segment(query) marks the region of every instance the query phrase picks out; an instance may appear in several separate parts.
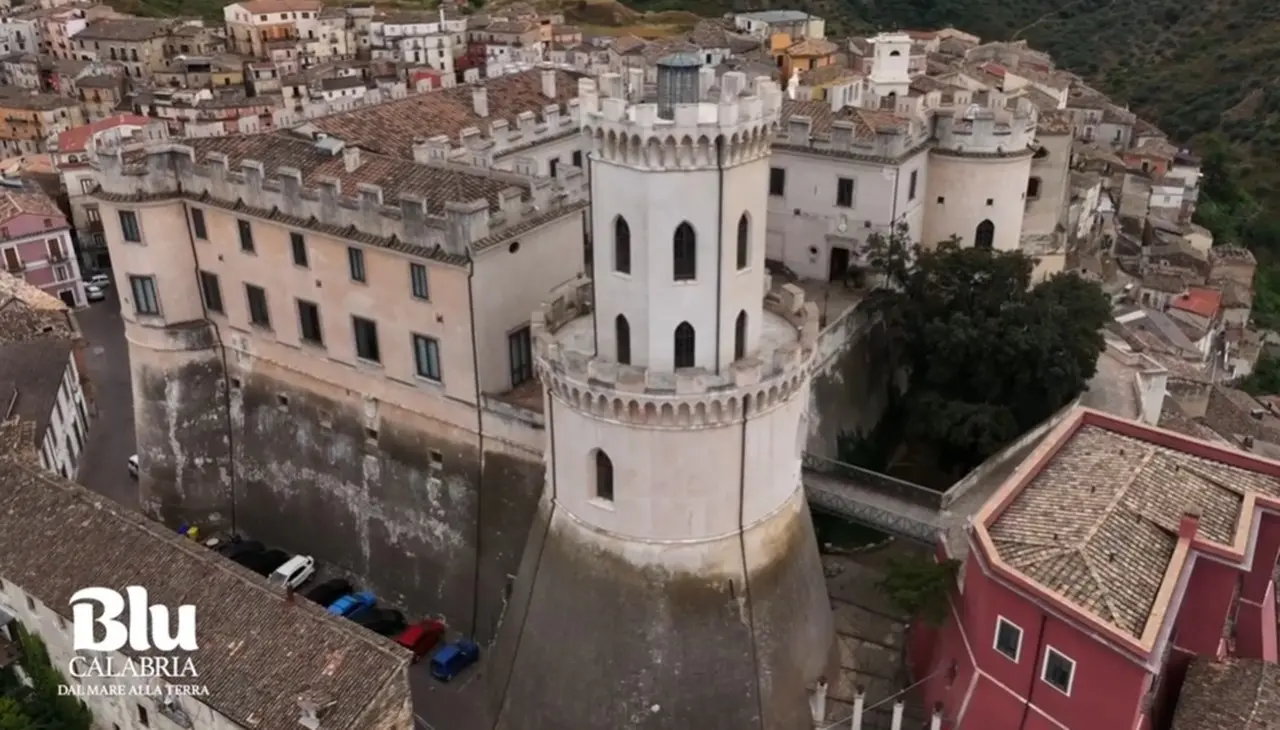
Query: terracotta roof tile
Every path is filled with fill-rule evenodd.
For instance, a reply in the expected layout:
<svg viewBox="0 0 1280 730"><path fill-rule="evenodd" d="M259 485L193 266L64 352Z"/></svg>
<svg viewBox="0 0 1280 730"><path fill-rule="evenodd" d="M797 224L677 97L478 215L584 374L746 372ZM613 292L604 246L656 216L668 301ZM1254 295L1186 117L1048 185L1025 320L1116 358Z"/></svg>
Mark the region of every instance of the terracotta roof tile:
<svg viewBox="0 0 1280 730"><path fill-rule="evenodd" d="M268 14L301 11L299 12L319 11L323 4L318 0L250 0L246 2L239 3L240 7L251 14Z"/></svg>
<svg viewBox="0 0 1280 730"><path fill-rule="evenodd" d="M43 435L49 425L55 401L74 348L74 341L66 338L45 338L0 344L0 390L9 390L16 399L11 401L7 398L0 405L0 419L15 416L34 422L38 435ZM13 411L6 412L12 402Z"/></svg>
<svg viewBox="0 0 1280 730"><path fill-rule="evenodd" d="M85 150L90 139L99 132L119 126L131 125L145 127L153 121L149 118L132 114L118 114L92 123L75 127L59 134L57 143L59 153L81 152Z"/></svg>
<svg viewBox="0 0 1280 730"><path fill-rule="evenodd" d="M3 190L0 194L0 223L4 223L18 215L24 214L43 215L55 219L53 227L58 227L58 221L61 220L61 225L66 226L65 218L52 199L37 189L32 188L21 190Z"/></svg>
<svg viewBox="0 0 1280 730"><path fill-rule="evenodd" d="M1280 666L1257 659L1227 658L1218 662L1209 657L1199 657L1192 662L1181 688L1172 730L1269 730L1280 726Z"/></svg>
<svg viewBox="0 0 1280 730"><path fill-rule="evenodd" d="M172 21L156 19L136 18L106 18L91 21L73 37L77 40L97 40L131 42L147 41L165 36Z"/></svg>
<svg viewBox="0 0 1280 730"><path fill-rule="evenodd" d="M1185 293L1173 299L1170 303L1171 308L1182 310L1210 319L1216 317L1221 308L1223 296L1219 290L1200 288L1192 288Z"/></svg>

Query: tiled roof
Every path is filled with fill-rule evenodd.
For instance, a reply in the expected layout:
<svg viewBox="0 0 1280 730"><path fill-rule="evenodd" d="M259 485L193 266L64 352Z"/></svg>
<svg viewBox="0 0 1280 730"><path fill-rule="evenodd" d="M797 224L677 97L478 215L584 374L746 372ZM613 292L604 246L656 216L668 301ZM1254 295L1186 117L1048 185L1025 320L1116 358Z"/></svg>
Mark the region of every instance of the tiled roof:
<svg viewBox="0 0 1280 730"><path fill-rule="evenodd" d="M800 83L806 86L813 87L853 80L862 77L861 73L845 66L834 64L831 64L800 73Z"/></svg>
<svg viewBox="0 0 1280 730"><path fill-rule="evenodd" d="M1192 288L1185 293L1173 299L1170 303L1170 307L1188 312L1203 317L1212 319L1218 314L1222 305L1222 292L1213 289L1199 288Z"/></svg>
<svg viewBox="0 0 1280 730"><path fill-rule="evenodd" d="M1257 659L1227 658L1219 662L1207 656L1194 659L1188 670L1180 692L1172 730L1272 730L1280 726L1280 665Z"/></svg>
<svg viewBox="0 0 1280 730"><path fill-rule="evenodd" d="M165 35L170 24L168 21L155 19L135 18L120 19L109 18L92 20L79 32L73 38L78 41L89 40L129 42L139 42L159 38Z"/></svg>
<svg viewBox="0 0 1280 730"><path fill-rule="evenodd" d="M240 7L251 14L268 14L301 11L319 11L323 4L318 0L250 0L246 2L239 3Z"/></svg>
<svg viewBox="0 0 1280 730"><path fill-rule="evenodd" d="M538 28L537 24L531 21L523 20L512 20L508 21L496 21L491 23L482 30L486 33L510 35L521 35L532 32Z"/></svg>
<svg viewBox="0 0 1280 730"><path fill-rule="evenodd" d="M98 74L82 77L74 80L73 85L79 88L117 89L122 86L122 78L109 74Z"/></svg>
<svg viewBox="0 0 1280 730"><path fill-rule="evenodd" d="M61 224L65 226L65 218L52 199L36 188L32 187L24 190L3 190L0 194L0 223L4 223L21 214L41 215L56 219L61 219ZM58 225L59 221L55 219L54 226Z"/></svg>
<svg viewBox="0 0 1280 730"><path fill-rule="evenodd" d="M1073 133L1074 127L1074 118L1070 110L1060 109L1041 112L1037 125L1037 132L1046 135L1060 135Z"/></svg>
<svg viewBox="0 0 1280 730"><path fill-rule="evenodd" d="M57 143L59 153L81 152L85 150L90 139L99 132L119 126L125 126L129 125L145 127L153 121L149 118L133 114L119 114L94 122L76 127L59 134Z"/></svg>
<svg viewBox="0 0 1280 730"><path fill-rule="evenodd" d="M808 116L812 121L811 132L815 134L830 134L833 122L840 121L852 122L854 126L854 136L858 139L873 139L878 132L905 131L908 121L891 112L850 107L846 107L837 112L832 112L830 103L818 101L800 101L783 99L781 122L784 128L791 116Z"/></svg>
<svg viewBox="0 0 1280 730"><path fill-rule="evenodd" d="M836 44L825 39L807 38L788 47L785 52L791 57L816 57L832 55L839 50Z"/></svg>
<svg viewBox="0 0 1280 730"><path fill-rule="evenodd" d="M5 412L11 403L7 400L0 402L0 420L16 416L34 423L37 435L42 437L49 424L57 395L74 348L74 340L63 338L46 338L0 344L0 389L17 395L11 412Z"/></svg>
<svg viewBox="0 0 1280 730"><path fill-rule="evenodd" d="M541 118L544 107L553 103L561 105L576 97L578 74L556 70L556 99L552 100L542 94L541 71L533 70L508 75L486 81L489 117L480 117L475 114L472 87L464 86L430 92L312 120L311 124L326 133L375 152L412 159L413 139L445 135L456 141L463 128L476 127L486 136L491 121L506 119L514 130L517 115L528 110Z"/></svg>
<svg viewBox="0 0 1280 730"><path fill-rule="evenodd" d="M334 702L321 716L322 726L358 730L410 726L407 669L410 657L399 647L300 598L288 601L259 577L195 543L73 483L32 468L32 434L15 419L0 430L0 481L5 487L4 509L0 511L0 576L24 590L51 611L70 619L69 599L80 587L142 585L155 605L195 605L198 650L187 654L209 694L199 700L241 727L268 729L299 727L298 695L319 692Z"/></svg>
<svg viewBox="0 0 1280 730"><path fill-rule="evenodd" d="M1059 426L975 520L980 538L988 542L1004 565L1046 590L1046 599L1068 602L1126 638L1142 640L1152 617L1162 617L1168 606L1161 592L1174 557L1181 517L1191 508L1200 512L1197 540L1215 542L1227 549L1237 540L1245 498L1250 492L1280 500L1280 477L1263 471L1276 471L1249 456L1083 409Z"/></svg>
<svg viewBox="0 0 1280 730"><path fill-rule="evenodd" d="M29 90L17 87L6 86L0 88L0 108L28 111L47 111L74 106L78 103L71 98L49 93L33 93Z"/></svg>

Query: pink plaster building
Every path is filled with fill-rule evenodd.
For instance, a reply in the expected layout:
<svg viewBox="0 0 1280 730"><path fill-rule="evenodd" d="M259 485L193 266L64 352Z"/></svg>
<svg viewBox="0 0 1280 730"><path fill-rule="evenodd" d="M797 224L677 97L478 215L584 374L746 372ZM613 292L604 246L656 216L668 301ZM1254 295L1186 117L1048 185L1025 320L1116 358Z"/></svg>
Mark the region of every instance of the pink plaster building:
<svg viewBox="0 0 1280 730"><path fill-rule="evenodd" d="M27 282L59 298L70 307L82 306L85 302L80 270L72 245L69 224L65 216L47 195L35 188L5 188L0 188L0 257L5 271L24 278Z"/></svg>
<svg viewBox="0 0 1280 730"><path fill-rule="evenodd" d="M939 630L921 632L911 658L928 704L941 709L951 730L1144 730L1170 727L1182 692L1197 690L1187 671L1192 662L1277 661L1276 575L1280 541L1280 462L1081 408L1064 419L1015 468L962 532L940 543L939 555L963 561L959 589L953 596L950 621ZM1280 721L1280 703L1261 709L1256 693L1241 692L1235 714L1269 728ZM1209 727L1180 720L1177 727Z"/></svg>

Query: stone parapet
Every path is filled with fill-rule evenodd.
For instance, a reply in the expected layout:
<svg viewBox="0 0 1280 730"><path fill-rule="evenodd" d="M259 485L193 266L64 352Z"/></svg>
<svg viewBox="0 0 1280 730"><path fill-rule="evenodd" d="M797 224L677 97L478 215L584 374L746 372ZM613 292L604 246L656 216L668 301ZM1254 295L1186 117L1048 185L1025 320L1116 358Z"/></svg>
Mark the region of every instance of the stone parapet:
<svg viewBox="0 0 1280 730"><path fill-rule="evenodd" d="M724 140L723 165L735 165L766 157L780 121L783 93L774 81L764 77L756 78L748 91L745 73L731 72L722 76L719 99L713 98L709 87L703 89L703 98L700 102L674 105L672 119L660 118L657 103L630 102L621 75L612 73L602 74L599 86L591 79L579 79L580 125L584 136L591 140L593 153L597 159L643 169L714 169L719 163L716 139Z"/></svg>
<svg viewBox="0 0 1280 730"><path fill-rule="evenodd" d="M790 283L768 293L764 301L765 310L783 318L798 330L798 338L767 353L736 360L721 374L699 367L665 371L601 360L592 353L566 347L556 335L563 326L580 317L591 316L592 282L580 277L554 290L550 299L531 315L531 324L537 362L544 386L573 406L605 418L650 427L684 428L727 424L771 410L806 388L819 334L818 305L805 299L802 289Z"/></svg>
<svg viewBox="0 0 1280 730"><path fill-rule="evenodd" d="M981 155L1007 155L1027 152L1036 137L1037 122L1035 111L1025 99L1019 99L1015 109L1003 109L981 108L962 111L955 114L939 114L934 123L935 151Z"/></svg>

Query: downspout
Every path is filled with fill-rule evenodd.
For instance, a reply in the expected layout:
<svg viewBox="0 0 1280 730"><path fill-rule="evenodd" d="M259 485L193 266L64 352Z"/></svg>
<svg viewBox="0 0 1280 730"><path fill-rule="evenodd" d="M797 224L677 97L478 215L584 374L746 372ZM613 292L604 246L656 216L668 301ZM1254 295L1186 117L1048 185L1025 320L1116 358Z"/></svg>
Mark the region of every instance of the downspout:
<svg viewBox="0 0 1280 730"><path fill-rule="evenodd" d="M745 540L745 481L747 469L747 449L748 415L752 399L749 394L743 397L743 409L739 459L740 463L739 477L738 533L740 552L743 574L743 598L745 602L748 627L751 633L750 648L755 680L755 690L759 727L763 729L765 720L761 683L761 672L758 654L756 626L754 618L754 604L752 599L750 570L747 562Z"/></svg>
<svg viewBox="0 0 1280 730"><path fill-rule="evenodd" d="M717 232L717 260L716 293L715 342L714 348L715 354L715 372L720 373L721 352L722 306L723 265L724 167L724 138L722 134L716 137L717 171L718 183Z"/></svg>
<svg viewBox="0 0 1280 730"><path fill-rule="evenodd" d="M588 207L589 214L590 241L592 256L591 271L586 273L592 281L591 294L591 310L593 314L593 357L599 357L599 319L596 298L596 290L594 284L594 271L600 252L595 249L594 231L595 209L594 201L597 200L594 189L593 156L588 152L586 156L588 178L591 203Z"/></svg>
<svg viewBox="0 0 1280 730"><path fill-rule="evenodd" d="M894 182L894 191L891 208L890 236L896 227L897 219L897 212L899 193L899 189L900 167L895 167Z"/></svg>
<svg viewBox="0 0 1280 730"><path fill-rule="evenodd" d="M1048 616L1042 613L1036 643L1036 652L1028 685L1024 697L1024 705L1020 722L1018 726L1019 730L1025 730L1028 716L1032 702L1032 697L1039 674L1045 628Z"/></svg>
<svg viewBox="0 0 1280 730"><path fill-rule="evenodd" d="M484 470L485 452L483 420L483 402L480 383L473 282L475 273L475 260L468 251L468 264L467 287L471 348L473 363L473 382L475 402L478 455L475 480L476 488L476 513L474 537L475 557L473 576L473 588L470 635L474 637L478 626L478 614L483 531L482 527Z"/></svg>
<svg viewBox="0 0 1280 730"><path fill-rule="evenodd" d="M229 364L218 324L210 318L202 285L195 241L191 229L190 210L184 201L184 227L186 231L193 264L195 280L203 319L211 326L214 333L223 369L223 404L226 427L226 436L228 444L228 471L230 482L229 488L230 492L229 517L231 532L236 534L236 508L237 474L235 455L235 438L232 420L232 412ZM179 193L183 193L183 183L179 181Z"/></svg>

